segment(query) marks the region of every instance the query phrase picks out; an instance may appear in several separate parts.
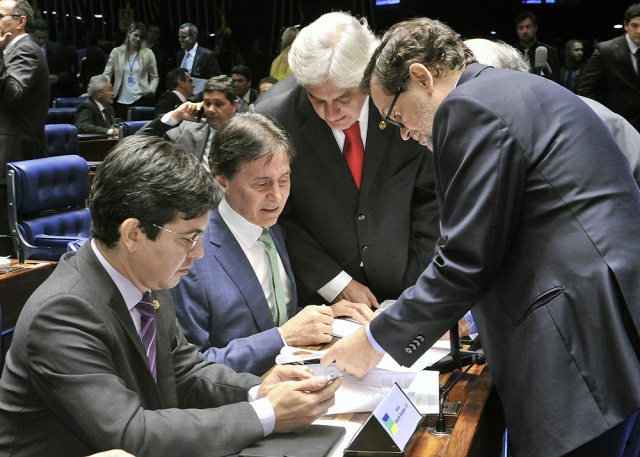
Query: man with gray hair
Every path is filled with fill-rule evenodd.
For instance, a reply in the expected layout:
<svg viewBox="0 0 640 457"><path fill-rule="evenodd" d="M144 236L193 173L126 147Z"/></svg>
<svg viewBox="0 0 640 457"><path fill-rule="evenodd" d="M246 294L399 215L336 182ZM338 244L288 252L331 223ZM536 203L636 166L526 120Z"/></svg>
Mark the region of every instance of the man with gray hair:
<svg viewBox="0 0 640 457"><path fill-rule="evenodd" d="M79 133L98 134L102 134L110 136L117 136L119 132L114 123L115 119L115 113L112 106L115 95L109 76L102 74L91 77L87 91L89 99L80 104L77 108L75 118L75 125Z"/></svg>
<svg viewBox="0 0 640 457"><path fill-rule="evenodd" d="M214 53L211 50L199 45L197 41L198 37L198 30L197 26L191 23L185 23L180 26L178 34L181 50L176 55L175 67L185 68L194 78L207 79L222 73Z"/></svg>
<svg viewBox="0 0 640 457"><path fill-rule="evenodd" d="M396 127L385 123L367 95L360 91L358 85L377 42L366 22L342 12L333 12L322 16L300 32L289 53L289 62L293 75L279 82L258 100L256 111L270 115L279 121L292 137L298 154L292 166L291 193L280 221L287 233L287 246L298 285L300 303L334 303L342 299L374 306L386 299L396 299L405 287L414 283L432 256L434 244L439 234L431 153L425 147L401 141Z"/></svg>

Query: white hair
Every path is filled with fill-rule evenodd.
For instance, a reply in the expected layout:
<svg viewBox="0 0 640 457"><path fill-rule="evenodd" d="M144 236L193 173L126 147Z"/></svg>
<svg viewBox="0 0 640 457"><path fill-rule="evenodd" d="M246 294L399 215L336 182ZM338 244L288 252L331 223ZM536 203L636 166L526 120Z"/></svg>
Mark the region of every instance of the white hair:
<svg viewBox="0 0 640 457"><path fill-rule="evenodd" d="M369 28L365 19L358 19L344 12L334 12L325 14L309 25L301 30L298 36L293 43L288 58L290 68L300 84L305 87L319 85L329 81L338 88L347 88L358 87L364 73L365 68L378 43L376 37Z"/></svg>
<svg viewBox="0 0 640 457"><path fill-rule="evenodd" d="M525 61L519 51L510 45L502 41L492 41L484 39L469 39L464 42L474 54L479 63L492 66L496 68L500 68L523 72L529 72L530 68L529 63Z"/></svg>
<svg viewBox="0 0 640 457"><path fill-rule="evenodd" d="M95 96L97 92L106 88L107 82L110 82L110 76L103 74L98 74L91 78L87 88L87 94L91 99Z"/></svg>

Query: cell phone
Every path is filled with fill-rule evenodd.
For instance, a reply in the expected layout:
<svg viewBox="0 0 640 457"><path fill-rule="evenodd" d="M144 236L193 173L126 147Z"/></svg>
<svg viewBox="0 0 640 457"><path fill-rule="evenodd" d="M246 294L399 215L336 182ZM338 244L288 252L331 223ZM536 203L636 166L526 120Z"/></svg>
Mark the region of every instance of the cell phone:
<svg viewBox="0 0 640 457"><path fill-rule="evenodd" d="M196 117L197 122L199 122L201 121L203 117L205 112L204 107L203 105L202 108L197 112Z"/></svg>
<svg viewBox="0 0 640 457"><path fill-rule="evenodd" d="M334 372L326 375L327 379L327 382L325 386L326 387L328 386L338 378L343 376L341 372Z"/></svg>

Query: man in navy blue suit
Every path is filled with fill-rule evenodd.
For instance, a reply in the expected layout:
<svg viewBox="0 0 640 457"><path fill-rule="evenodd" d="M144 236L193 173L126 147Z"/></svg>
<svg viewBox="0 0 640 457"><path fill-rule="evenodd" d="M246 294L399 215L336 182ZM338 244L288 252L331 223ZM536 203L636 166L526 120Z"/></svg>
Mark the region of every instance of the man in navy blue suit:
<svg viewBox="0 0 640 457"><path fill-rule="evenodd" d="M438 21L422 18L395 25L383 38L368 64L362 84L387 122L399 126L402 137L432 145L442 232L433 259L415 285L406 290L394 305L357 332L336 343L321 360L325 366L335 361L337 369L363 376L387 353L404 366L412 365L446 329L472 308L498 394L503 404L510 443L517 457L606 456L638 455L640 429L640 299L640 236L637 225L640 218L640 194L628 163L608 129L591 108L565 88L533 75L476 64L474 55L453 30Z"/></svg>
<svg viewBox="0 0 640 457"><path fill-rule="evenodd" d="M256 113L245 113L233 117L223 125L214 138L209 160L210 168L225 194L218 208L211 212L207 233L203 239L204 257L195 262L188 275L172 290L179 322L187 338L202 351L206 359L224 364L236 370L261 375L273 366L275 358L285 344L296 346L330 342L334 316L349 315L364 323L374 316L368 305L341 301L331 306L308 306L299 310L294 277L285 245L284 230L276 224L288 197L290 186L290 161L295 153L290 137L279 124L267 116ZM276 249L272 263L264 236L271 237Z"/></svg>

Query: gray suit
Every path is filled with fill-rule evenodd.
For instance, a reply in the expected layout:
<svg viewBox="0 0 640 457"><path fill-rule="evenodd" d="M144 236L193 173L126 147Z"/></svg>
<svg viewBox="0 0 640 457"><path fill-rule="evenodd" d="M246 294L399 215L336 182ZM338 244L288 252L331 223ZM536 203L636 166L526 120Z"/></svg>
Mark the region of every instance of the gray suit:
<svg viewBox="0 0 640 457"><path fill-rule="evenodd" d="M472 307L507 421L510 441L517 457L557 457L577 448L619 424L640 408L640 236L640 191L631 174L629 165L607 128L589 107L563 87L533 75L472 64L462 75L457 86L438 107L433 122L434 158L443 232L432 261L413 288L407 289L394 306L371 322L370 329L375 340L399 363L409 366Z"/></svg>
<svg viewBox="0 0 640 457"><path fill-rule="evenodd" d="M281 81L257 100L256 111L272 116L283 126L292 137L298 154L292 162L291 194L279 221L287 233L287 247L298 286L300 304L323 300L313 294L343 270L370 289L379 301L390 298L395 299L406 287L413 285L430 260L439 231L437 202L434 191L435 180L430 152L416 143L403 141L399 136L397 128L389 125L385 130L379 129L380 113L370 101L368 126L361 187L359 192L329 126L315 113L304 88L291 76Z"/></svg>
<svg viewBox="0 0 640 457"><path fill-rule="evenodd" d="M161 118L157 118L137 132L137 134L159 136L180 145L186 150L194 155L200 161L202 160L204 153L210 142L210 136L211 129L208 123L200 123L184 121L174 127L162 123Z"/></svg>
<svg viewBox="0 0 640 457"><path fill-rule="evenodd" d="M248 390L262 381L259 377L248 374L238 374L223 365L205 362L194 346L187 343L178 326L170 294L166 290L152 293L161 305L156 314L157 330L157 385L153 379L142 343L121 294L96 257L88 241L79 251L65 255L50 278L29 299L19 318L0 384L0 456L81 456L114 448L121 448L137 456L221 456L238 451L263 436L263 426L247 400Z"/></svg>

